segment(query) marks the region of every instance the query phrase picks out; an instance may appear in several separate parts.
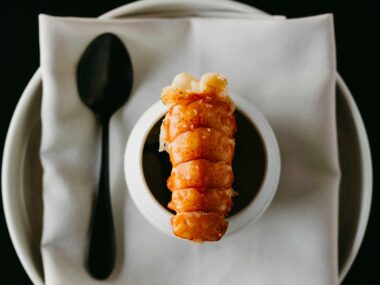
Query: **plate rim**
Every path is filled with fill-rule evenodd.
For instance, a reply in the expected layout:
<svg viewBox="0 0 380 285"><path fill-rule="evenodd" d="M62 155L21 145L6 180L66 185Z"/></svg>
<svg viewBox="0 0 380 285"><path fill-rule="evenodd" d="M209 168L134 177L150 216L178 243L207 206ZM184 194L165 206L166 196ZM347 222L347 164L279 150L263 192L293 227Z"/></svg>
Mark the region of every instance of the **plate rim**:
<svg viewBox="0 0 380 285"><path fill-rule="evenodd" d="M336 76L336 83L342 92L351 112L354 124L358 133L358 140L359 148L361 151L361 157L362 165L361 174L363 178L362 181L362 187L361 203L356 233L354 240L352 244L351 251L345 263L342 267L341 272L339 272L339 280L340 284L344 280L354 261L362 244L368 223L372 201L373 181L373 168L370 147L365 125L357 105L349 88L339 73L337 71Z"/></svg>
<svg viewBox="0 0 380 285"><path fill-rule="evenodd" d="M40 68L38 68L28 83L22 94L13 114L7 133L4 146L1 178L2 176L2 193L4 213L7 226L13 245L22 265L34 284L44 284L43 280L33 264L27 256L23 254L24 248L21 238L17 233L18 231L12 209L13 201L10 188L11 183L10 179L12 171L15 167L12 161L14 150L13 142L16 141L21 131L18 127L19 123L25 115L24 112L33 101L37 90L42 81ZM363 178L362 182L361 201L359 215L358 225L350 253L339 273L339 282L342 282L347 273L351 267L356 257L364 237L368 222L372 198L373 176L372 162L370 148L367 134L364 123L352 94L341 76L337 71L336 83L341 90L350 110L356 130L358 134L358 139L362 165L361 174ZM190 7L198 5L205 7L217 7L238 12L249 13L266 13L248 5L228 0L216 0L207 2L207 4L201 0L142 0L120 6L103 14L98 17L104 19L121 17L127 14L141 12L154 6L160 6L164 9L168 7Z"/></svg>

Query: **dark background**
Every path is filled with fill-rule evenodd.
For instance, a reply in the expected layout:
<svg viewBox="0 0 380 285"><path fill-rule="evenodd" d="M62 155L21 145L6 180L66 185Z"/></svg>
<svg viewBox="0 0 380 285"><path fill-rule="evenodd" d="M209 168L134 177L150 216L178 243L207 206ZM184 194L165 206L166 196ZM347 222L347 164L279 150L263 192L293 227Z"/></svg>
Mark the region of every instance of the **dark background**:
<svg viewBox="0 0 380 285"><path fill-rule="evenodd" d="M334 13L337 47L338 70L347 83L361 112L368 132L373 159L375 177L372 209L369 224L363 244L355 261L343 284L348 285L356 284L373 285L380 284L378 274L380 263L378 243L380 239L376 229L376 225L379 219L379 196L376 192L378 182L376 177L379 154L379 141L378 128L376 121L378 107L376 103L380 95L378 90L380 72L379 57L380 21L378 0L345 1L323 0L306 0L301 1L287 0L258 0L249 2L256 7L273 14L285 15L289 17L301 17L324 13ZM1 156L7 130L13 112L25 86L39 65L38 28L38 13L45 13L53 15L95 17L109 10L132 1L101 0L52 0L48 1L32 0L1 0L1 34L0 38L1 74L0 78L1 122L0 132L1 142ZM31 284L18 259L12 246L6 226L1 202L0 207L0 279L2 284ZM3 279L10 282L3 283Z"/></svg>

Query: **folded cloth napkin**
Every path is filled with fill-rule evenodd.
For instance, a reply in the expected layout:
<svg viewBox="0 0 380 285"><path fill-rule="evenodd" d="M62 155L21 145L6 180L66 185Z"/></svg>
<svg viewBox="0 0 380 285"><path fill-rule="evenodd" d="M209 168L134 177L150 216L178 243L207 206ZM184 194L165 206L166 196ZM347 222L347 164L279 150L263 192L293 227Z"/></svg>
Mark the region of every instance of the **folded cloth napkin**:
<svg viewBox="0 0 380 285"><path fill-rule="evenodd" d="M40 15L40 28L41 68L43 80L41 159L44 170L43 177L44 222L41 246L46 285L87 284L185 284L206 284L325 285L338 283L337 234L338 186L340 175L338 162L335 114L335 50L332 15L326 15L288 20L268 17L254 19L189 17L167 18L136 18L112 20L62 18ZM159 99L162 87L170 83L174 75L184 70L198 76L209 71L221 73L228 78L231 92L249 99L268 119L276 134L282 155L282 172L278 191L272 204L263 216L257 221L215 243L196 244L164 235L145 220L133 203L126 188L123 175L123 152L131 128L147 108ZM112 32L120 37L130 51L135 75L132 96L126 105L113 116L110 127L110 183L117 239L117 257L116 268L108 280L100 283L89 276L84 267L93 190L97 188L100 159L100 129L91 111L80 101L76 85L76 70L79 59L88 44L102 32Z"/></svg>

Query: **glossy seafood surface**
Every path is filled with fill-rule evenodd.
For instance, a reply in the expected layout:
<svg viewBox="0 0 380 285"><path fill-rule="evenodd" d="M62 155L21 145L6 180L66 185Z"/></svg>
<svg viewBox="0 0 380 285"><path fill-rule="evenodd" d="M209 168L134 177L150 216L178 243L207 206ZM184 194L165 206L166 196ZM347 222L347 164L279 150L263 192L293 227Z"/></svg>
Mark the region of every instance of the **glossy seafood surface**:
<svg viewBox="0 0 380 285"><path fill-rule="evenodd" d="M176 215L172 218L171 223L173 230L174 234L179 237L191 240L196 242L213 241L217 241L223 236L227 229L228 225L227 221L221 216L215 213L195 212L186 212L184 213L180 213Z"/></svg>
<svg viewBox="0 0 380 285"><path fill-rule="evenodd" d="M232 188L224 189L226 188L195 189L197 188L187 188L173 191L172 195L172 199L168 206L171 209L178 213L187 212L201 211L208 212L214 212L222 216L226 216L231 209L232 205L232 197L234 193Z"/></svg>
<svg viewBox="0 0 380 285"><path fill-rule="evenodd" d="M235 145L235 141L216 129L210 128L198 128L193 130L184 132L177 136L169 145L169 152L172 165L174 166L181 163L197 159L206 159L213 162L222 161L231 164L233 158Z"/></svg>
<svg viewBox="0 0 380 285"><path fill-rule="evenodd" d="M234 178L233 175L231 165L228 164L222 161L217 162L213 162L203 159L193 160L189 161L179 164L173 168L170 176L167 182L167 186L170 190L174 190L186 188L214 188L216 187L227 188L231 187Z"/></svg>
<svg viewBox="0 0 380 285"><path fill-rule="evenodd" d="M165 130L165 134L164 139L170 142L176 138L180 134L184 132L193 130L201 127L206 128L211 128L220 131L228 137L232 138L236 130L236 126L235 117L230 109L230 106L223 104L213 104L205 102L206 101L201 99L184 105L177 104L170 108L165 118L163 126Z"/></svg>
<svg viewBox="0 0 380 285"><path fill-rule="evenodd" d="M212 241L217 241L223 236L227 229L228 223L225 219L232 207L232 199L234 192L231 186L234 179L231 163L233 159L235 147L234 135L236 131L236 122L234 114L234 105L227 92L227 80L219 74L207 73L199 80L186 73L181 73L174 78L172 85L164 88L161 95L162 102L170 106L161 126L160 143L160 150L168 151L173 168L167 182L167 186L172 193L172 199L168 207L178 213L171 219L171 225L176 236L197 242Z"/></svg>

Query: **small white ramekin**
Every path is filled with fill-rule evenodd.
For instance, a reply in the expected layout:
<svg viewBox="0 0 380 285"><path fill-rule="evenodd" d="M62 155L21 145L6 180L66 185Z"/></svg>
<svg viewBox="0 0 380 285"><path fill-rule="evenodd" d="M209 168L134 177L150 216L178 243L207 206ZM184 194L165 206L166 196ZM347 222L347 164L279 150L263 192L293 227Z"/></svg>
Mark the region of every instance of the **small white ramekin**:
<svg viewBox="0 0 380 285"><path fill-rule="evenodd" d="M124 171L128 190L135 204L144 217L154 226L159 230L173 237L170 221L172 214L157 201L149 189L144 176L142 161L144 145L147 137L152 128L162 117L167 112L168 108L159 101L150 107L142 116L135 125L129 137L126 147L124 159ZM242 97L232 96L237 109L247 117L251 122L261 137L265 152L266 160L266 168L262 184L258 192L251 202L242 210L227 219L229 223L227 234L237 231L247 224L259 218L267 208L272 200L277 189L280 175L281 165L280 153L276 138L271 127L266 119L256 108L252 103Z"/></svg>

